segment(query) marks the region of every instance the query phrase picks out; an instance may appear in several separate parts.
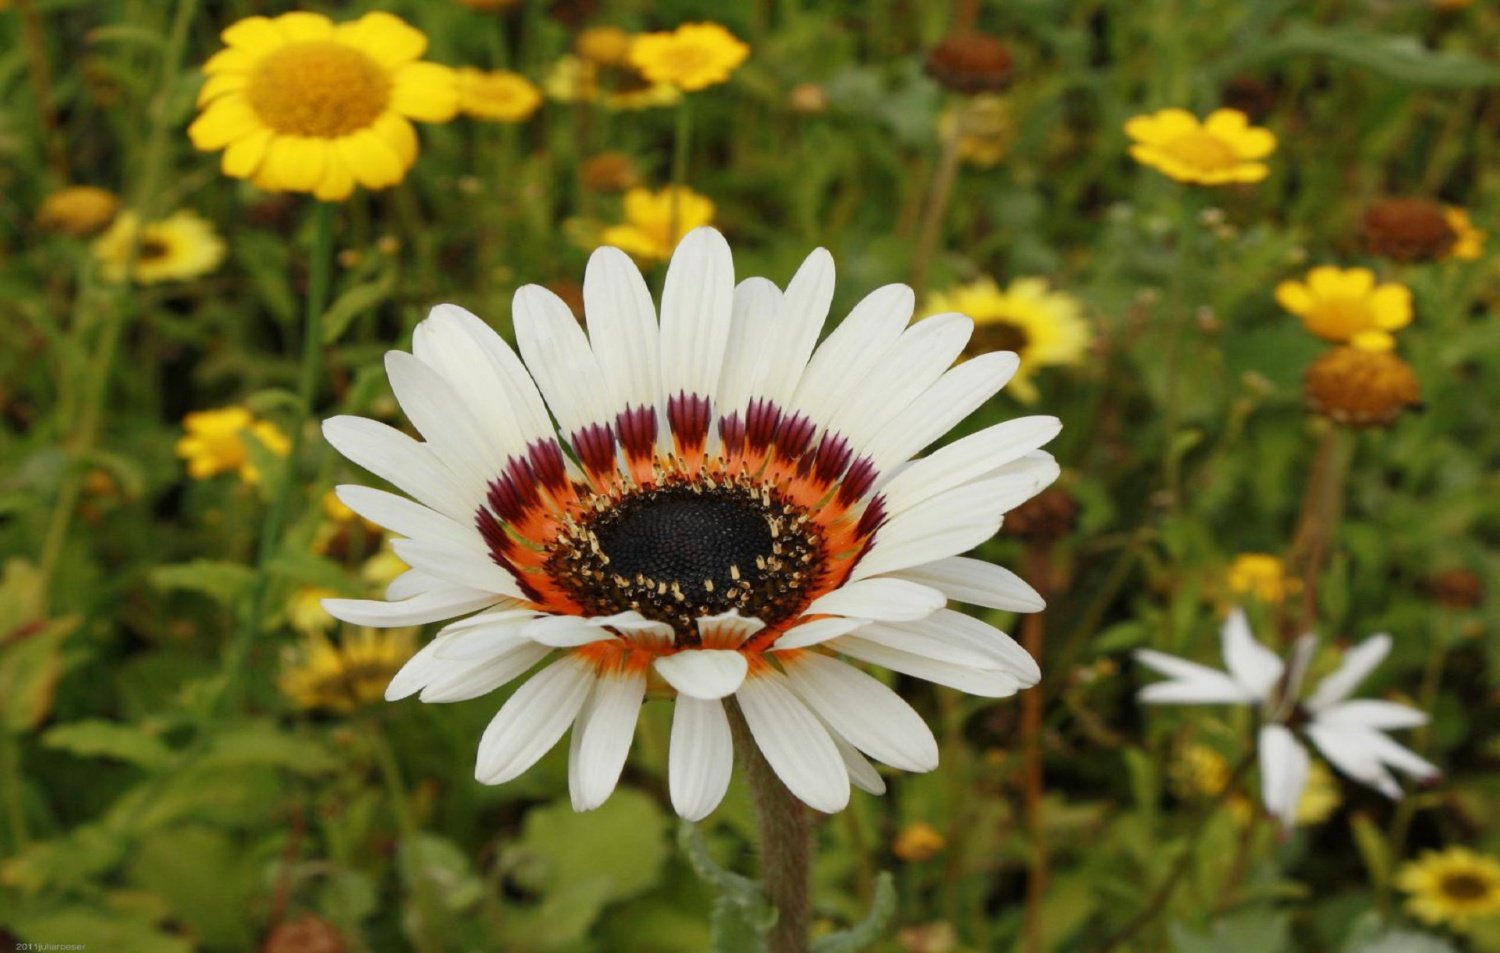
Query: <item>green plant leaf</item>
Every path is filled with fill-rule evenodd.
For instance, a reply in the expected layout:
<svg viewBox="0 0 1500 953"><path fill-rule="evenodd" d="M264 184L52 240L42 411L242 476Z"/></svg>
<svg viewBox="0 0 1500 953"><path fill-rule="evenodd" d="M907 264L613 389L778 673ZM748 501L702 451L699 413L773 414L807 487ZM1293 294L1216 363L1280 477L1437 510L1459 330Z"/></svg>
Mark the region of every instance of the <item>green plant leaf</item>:
<svg viewBox="0 0 1500 953"><path fill-rule="evenodd" d="M354 319L369 311L390 297L395 285L395 271L386 270L376 278L348 289L337 298L323 315L322 326L322 335L324 344L333 344L344 334Z"/></svg>
<svg viewBox="0 0 1500 953"><path fill-rule="evenodd" d="M888 871L883 871L876 877L870 910L862 920L847 930L821 937L810 946L811 953L859 953L880 939L895 912L897 899L893 876Z"/></svg>
<svg viewBox="0 0 1500 953"><path fill-rule="evenodd" d="M136 725L89 719L57 725L46 732L41 739L45 746L66 751L81 757L98 757L122 761L145 767L159 767L170 762L174 753L160 738Z"/></svg>
<svg viewBox="0 0 1500 953"><path fill-rule="evenodd" d="M148 576L150 583L157 588L169 590L185 590L199 593L222 605L231 605L252 586L255 576L254 570L242 564L216 560L200 559L184 563L157 567L151 570Z"/></svg>

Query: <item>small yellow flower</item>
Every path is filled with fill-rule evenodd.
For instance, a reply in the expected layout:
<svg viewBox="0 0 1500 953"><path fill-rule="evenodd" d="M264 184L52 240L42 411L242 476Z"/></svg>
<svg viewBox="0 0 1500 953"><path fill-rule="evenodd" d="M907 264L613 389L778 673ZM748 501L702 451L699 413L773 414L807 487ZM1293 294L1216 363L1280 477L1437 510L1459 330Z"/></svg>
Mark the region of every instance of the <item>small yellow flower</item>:
<svg viewBox="0 0 1500 953"><path fill-rule="evenodd" d="M292 594L287 609L288 624L298 633L309 637L327 633L339 624L322 606L322 599L327 598L337 598L341 593L325 587L309 586L300 586Z"/></svg>
<svg viewBox="0 0 1500 953"><path fill-rule="evenodd" d="M1168 775L1173 792L1180 798L1212 798L1222 792L1231 775L1230 765L1227 760L1217 749L1203 743L1193 742L1182 746L1169 766Z"/></svg>
<svg viewBox="0 0 1500 953"><path fill-rule="evenodd" d="M341 525L352 523L359 516L340 499L334 490L327 490L321 498L321 507L325 517L334 522Z"/></svg>
<svg viewBox="0 0 1500 953"><path fill-rule="evenodd" d="M110 228L93 243L92 250L105 279L115 283L125 281L132 243L136 243L134 266L130 275L137 283L148 284L195 278L215 270L225 256L225 246L209 222L191 211L182 210L162 220L141 225L137 213L128 211L119 214Z"/></svg>
<svg viewBox="0 0 1500 953"><path fill-rule="evenodd" d="M1331 769L1321 761L1313 760L1309 765L1306 785L1295 809L1294 820L1297 825L1310 826L1322 823L1328 820L1342 803L1342 798L1339 783Z"/></svg>
<svg viewBox="0 0 1500 953"><path fill-rule="evenodd" d="M284 458L290 451L290 442L280 429L268 421L259 421L244 407L233 406L190 413L182 420L187 433L176 443L176 454L186 461L188 474L194 479L203 480L224 473L235 472L249 484L259 483L260 474L251 461L246 440L247 436L275 455Z"/></svg>
<svg viewBox="0 0 1500 953"><path fill-rule="evenodd" d="M417 628L379 630L362 628L353 631L336 645L322 635L307 636L300 645L285 649L278 683L282 693L298 707L307 710L328 710L346 713L381 700L391 678L414 653Z"/></svg>
<svg viewBox="0 0 1500 953"><path fill-rule="evenodd" d="M221 170L230 177L250 180L267 191L308 192L327 202L346 199L357 185L380 190L400 182L416 159L419 144L411 121L444 122L452 119L458 108L458 88L452 69L420 60L427 47L427 36L393 15L376 12L339 25L316 13L290 12L272 19L256 15L236 22L221 33L225 46L202 67L208 78L198 98L202 112L187 130L194 146L203 151L223 151Z"/></svg>
<svg viewBox="0 0 1500 953"><path fill-rule="evenodd" d="M1388 350L1394 343L1392 332L1408 325L1413 317L1411 291L1398 283L1377 284L1375 275L1366 268L1341 269L1331 266L1319 266L1310 270L1303 281L1283 281L1276 287L1275 298L1283 308L1300 318L1309 332L1329 342L1348 343L1369 350Z"/></svg>
<svg viewBox="0 0 1500 953"><path fill-rule="evenodd" d="M46 196L37 211L37 223L43 229L79 237L87 237L101 232L113 221L119 209L119 199L111 191L91 186L69 186Z"/></svg>
<svg viewBox="0 0 1500 953"><path fill-rule="evenodd" d="M1445 218L1457 237L1448 254L1448 258L1464 261L1473 261L1481 257L1488 232L1475 228L1467 211L1461 207L1445 206L1444 211Z"/></svg>
<svg viewBox="0 0 1500 953"><path fill-rule="evenodd" d="M1029 403L1037 398L1037 390L1031 379L1040 367L1079 364L1086 355L1092 336L1078 300L1067 293L1051 291L1044 278L1019 278L1002 291L993 279L986 277L947 292L931 295L924 308L924 313L958 312L969 316L977 325L971 347L978 352L1001 350L1014 351L1020 359L1019 368L1009 387L1019 400Z"/></svg>
<svg viewBox="0 0 1500 953"><path fill-rule="evenodd" d="M923 821L916 821L905 826L899 833L892 846L892 852L902 860L918 862L930 859L945 847L946 841L943 835L931 825Z"/></svg>
<svg viewBox="0 0 1500 953"><path fill-rule="evenodd" d="M382 590L410 568L407 564L396 555L388 543L363 563L360 569L360 576L363 581Z"/></svg>
<svg viewBox="0 0 1500 953"><path fill-rule="evenodd" d="M624 196L623 206L626 222L605 228L599 236L600 244L618 247L642 263L668 260L678 243L692 229L712 222L715 210L714 202L685 186L664 188L654 192L641 188L631 189ZM676 207L676 228L673 230L674 198Z"/></svg>
<svg viewBox="0 0 1500 953"><path fill-rule="evenodd" d="M629 60L649 82L666 83L684 91L696 91L727 81L732 72L743 63L749 54L749 47L723 27L715 23L682 24L675 31L642 34L636 37L629 52Z"/></svg>
<svg viewBox="0 0 1500 953"><path fill-rule="evenodd" d="M586 29L575 38L574 49L577 55L588 61L605 66L616 66L626 62L634 39L632 35L622 29L612 26L599 26Z"/></svg>
<svg viewBox="0 0 1500 953"><path fill-rule="evenodd" d="M595 104L611 111L633 111L674 105L681 100L681 92L670 83L649 83L636 72L603 67L575 55L564 55L553 64L541 85L549 98L566 103L583 102Z"/></svg>
<svg viewBox="0 0 1500 953"><path fill-rule="evenodd" d="M1191 112L1178 108L1167 108L1152 114L1133 117L1125 125L1125 131L1134 142L1129 151L1132 157L1177 181L1205 185L1259 182L1269 174L1269 167L1261 161L1276 149L1276 137L1268 130L1250 125L1244 113L1233 109L1218 109L1201 122Z"/></svg>
<svg viewBox="0 0 1500 953"><path fill-rule="evenodd" d="M1396 887L1411 895L1406 908L1416 917L1429 924L1447 924L1459 932L1468 929L1472 921L1500 914L1500 861L1462 847L1451 847L1441 851L1425 851L1419 859L1407 863L1400 868L1395 879Z"/></svg>
<svg viewBox="0 0 1500 953"><path fill-rule="evenodd" d="M939 136L945 140L956 131L959 137L957 149L960 159L981 168L993 167L1002 160L1009 148L1013 135L1013 124L1008 102L1003 96L995 94L980 94L943 112L938 121Z"/></svg>
<svg viewBox="0 0 1500 953"><path fill-rule="evenodd" d="M1227 588L1235 595L1251 595L1267 604L1279 604L1290 594L1300 591L1300 580L1288 576L1284 562L1274 555L1262 553L1243 553L1235 557L1226 574Z"/></svg>
<svg viewBox="0 0 1500 953"><path fill-rule="evenodd" d="M522 122L531 116L541 104L541 93L531 82L519 73L507 71L485 71L465 67L457 72L461 109L467 115L478 119L505 122Z"/></svg>

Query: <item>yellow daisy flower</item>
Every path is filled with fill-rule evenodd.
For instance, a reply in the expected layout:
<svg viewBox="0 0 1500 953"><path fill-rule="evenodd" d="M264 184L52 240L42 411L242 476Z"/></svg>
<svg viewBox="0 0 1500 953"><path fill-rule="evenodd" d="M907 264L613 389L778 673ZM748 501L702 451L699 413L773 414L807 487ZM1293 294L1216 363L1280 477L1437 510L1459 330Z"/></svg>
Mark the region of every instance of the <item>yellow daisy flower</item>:
<svg viewBox="0 0 1500 953"><path fill-rule="evenodd" d="M926 821L917 821L907 825L899 832L892 845L892 852L900 859L911 862L918 862L927 860L939 853L946 845L946 840L942 833Z"/></svg>
<svg viewBox="0 0 1500 953"><path fill-rule="evenodd" d="M326 587L310 586L300 586L292 594L287 609L288 624L297 632L308 637L327 633L337 625L337 621L322 607L322 599L327 598L336 598L342 594Z"/></svg>
<svg viewBox="0 0 1500 953"><path fill-rule="evenodd" d="M1233 109L1218 109L1201 122L1191 112L1178 108L1167 108L1152 114L1133 117L1125 125L1125 132L1135 142L1129 149L1131 157L1177 181L1205 185L1259 182L1269 174L1269 166L1259 161L1272 153L1277 145L1275 136L1268 130L1250 125L1244 113Z"/></svg>
<svg viewBox="0 0 1500 953"><path fill-rule="evenodd" d="M629 50L629 60L647 80L653 83L667 83L684 91L696 91L727 81L732 72L746 60L750 48L723 27L715 23L682 24L675 31L642 34L636 37Z"/></svg>
<svg viewBox="0 0 1500 953"><path fill-rule="evenodd" d="M222 172L270 191L308 192L327 202L348 198L356 184L375 190L398 184L415 161L419 145L411 121L444 122L456 115L459 96L452 70L419 59L428 45L425 35L389 13L371 13L351 22L335 24L323 15L294 11L272 19L256 15L236 22L220 34L227 47L210 58L202 68L208 78L198 98L202 112L187 131L196 149L222 151Z"/></svg>
<svg viewBox="0 0 1500 953"><path fill-rule="evenodd" d="M1303 281L1283 281L1276 287L1275 296L1281 306L1299 318L1310 333L1330 342L1347 343L1370 350L1387 350L1395 343L1391 332L1406 326L1412 319L1412 297L1408 287L1395 283L1377 284L1374 273L1364 268L1341 269L1330 266L1319 266L1310 270Z"/></svg>
<svg viewBox="0 0 1500 953"><path fill-rule="evenodd" d="M290 441L282 431L269 421L257 421L245 407L231 406L223 408L190 413L185 416L183 422L186 433L176 444L176 454L186 461L188 474L192 479L203 480L224 473L235 472L249 484L259 483L260 473L252 463L246 440L247 436L278 457L286 457L290 449Z"/></svg>
<svg viewBox="0 0 1500 953"><path fill-rule="evenodd" d="M182 210L165 219L141 225L138 214L130 211L120 213L107 231L94 241L92 251L105 279L112 282L125 281L132 243L136 243L136 257L129 276L138 283L147 284L196 278L217 268L224 258L225 246L209 222L191 211Z"/></svg>
<svg viewBox="0 0 1500 953"><path fill-rule="evenodd" d="M685 186L669 187L654 192L643 188L630 189L624 196L623 206L626 222L605 228L599 236L600 244L618 247L642 263L668 260L681 239L694 228L711 223L715 212L714 202ZM674 194L676 198L676 229L672 228Z"/></svg>
<svg viewBox="0 0 1500 953"><path fill-rule="evenodd" d="M120 201L112 192L98 187L74 185L63 188L46 196L37 211L37 224L43 229L79 237L87 237L99 233L113 221L119 209Z"/></svg>
<svg viewBox="0 0 1500 953"><path fill-rule="evenodd" d="M1469 261L1477 260L1481 257L1488 232L1475 228L1467 211L1460 207L1446 206L1443 211L1448 224L1457 236L1455 241L1449 250L1447 257L1458 260Z"/></svg>
<svg viewBox="0 0 1500 953"><path fill-rule="evenodd" d="M396 673L415 652L417 628L383 629L359 628L335 644L322 635L307 636L301 644L284 650L278 684L281 691L297 707L307 710L328 710L346 713L383 699L386 687Z"/></svg>
<svg viewBox="0 0 1500 953"><path fill-rule="evenodd" d="M1017 278L1003 291L988 277L928 298L924 313L958 312L969 316L977 325L971 347L978 351L1011 350L1020 358L1019 368L1007 390L1027 404L1037 399L1037 390L1031 378L1040 367L1080 364L1087 352L1092 336L1078 300L1067 293L1051 291L1044 278Z"/></svg>
<svg viewBox="0 0 1500 953"><path fill-rule="evenodd" d="M626 62L634 37L623 29L613 26L598 26L583 30L575 39L573 46L577 55L588 61L607 66L619 65Z"/></svg>
<svg viewBox="0 0 1500 953"><path fill-rule="evenodd" d="M1459 931L1467 930L1473 920L1500 914L1500 861L1462 847L1451 847L1441 851L1425 851L1419 859L1405 863L1395 877L1396 887L1411 895L1406 908L1416 917L1429 924L1446 924Z"/></svg>
<svg viewBox="0 0 1500 953"><path fill-rule="evenodd" d="M560 57L549 70L542 84L547 96L559 102L589 102L611 111L633 111L657 107L674 106L681 98L681 92L669 83L648 83L636 73L603 67L580 57L569 54Z"/></svg>
<svg viewBox="0 0 1500 953"><path fill-rule="evenodd" d="M465 67L457 72L460 107L465 114L476 119L504 122L521 122L530 117L540 105L542 100L539 90L521 74L509 71L486 71Z"/></svg>
<svg viewBox="0 0 1500 953"><path fill-rule="evenodd" d="M1274 555L1262 553L1243 553L1235 557L1226 573L1226 583L1230 592L1238 596L1251 595L1265 603L1274 604L1280 603L1289 595L1300 591L1300 580L1288 575L1284 562Z"/></svg>
<svg viewBox="0 0 1500 953"><path fill-rule="evenodd" d="M1014 125L1006 98L996 94L981 94L943 112L938 121L939 136L945 140L953 133L956 125L958 134L958 155L961 160L982 168L993 167L1004 158L1014 134Z"/></svg>

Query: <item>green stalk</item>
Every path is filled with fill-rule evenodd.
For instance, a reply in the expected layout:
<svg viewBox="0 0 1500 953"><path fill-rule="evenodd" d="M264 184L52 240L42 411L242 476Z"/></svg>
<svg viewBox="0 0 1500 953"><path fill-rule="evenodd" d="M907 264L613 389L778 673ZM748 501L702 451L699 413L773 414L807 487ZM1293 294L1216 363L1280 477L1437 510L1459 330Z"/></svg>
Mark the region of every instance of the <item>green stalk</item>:
<svg viewBox="0 0 1500 953"><path fill-rule="evenodd" d="M403 853L416 849L416 838L419 830L411 813L406 786L395 752L382 728L373 718L368 723L370 748L375 757L401 840ZM413 931L416 948L422 953L434 953L443 949L443 944L434 931L439 923L430 884L418 864L413 863L413 888L419 922Z"/></svg>
<svg viewBox="0 0 1500 953"><path fill-rule="evenodd" d="M281 543L293 493L302 484L296 477L305 439L306 423L311 415L320 376L323 351L322 318L327 306L333 259L333 220L335 205L319 201L312 210L313 244L310 260L309 288L305 304L303 350L297 397L297 419L292 430L290 449L262 524L257 555L257 571L252 591L240 614L240 626L224 658L218 711L226 698L235 699L240 695L240 672L253 642L260 630L270 586L268 568Z"/></svg>

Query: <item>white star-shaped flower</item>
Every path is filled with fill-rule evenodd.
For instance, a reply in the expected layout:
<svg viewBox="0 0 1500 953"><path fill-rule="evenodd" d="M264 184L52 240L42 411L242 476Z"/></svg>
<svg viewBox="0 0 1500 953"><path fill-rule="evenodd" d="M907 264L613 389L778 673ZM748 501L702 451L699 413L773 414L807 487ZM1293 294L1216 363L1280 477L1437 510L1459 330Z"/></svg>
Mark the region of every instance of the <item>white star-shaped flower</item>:
<svg viewBox="0 0 1500 953"><path fill-rule="evenodd" d="M1339 772L1396 800L1403 794L1391 768L1423 781L1439 776L1437 767L1386 736L1385 731L1425 725L1428 715L1408 706L1381 700L1351 700L1347 697L1387 655L1392 643L1389 634L1376 634L1348 651L1339 667L1304 698L1301 690L1316 641L1308 634L1297 641L1288 662L1255 639L1242 609L1230 613L1222 631L1222 649L1227 671L1221 671L1165 653L1143 648L1134 654L1138 662L1170 678L1142 689L1137 698L1144 703L1185 704L1237 704L1258 706L1262 721L1257 738L1263 798L1267 811L1289 829L1308 776L1309 754L1298 734L1310 741Z"/></svg>

